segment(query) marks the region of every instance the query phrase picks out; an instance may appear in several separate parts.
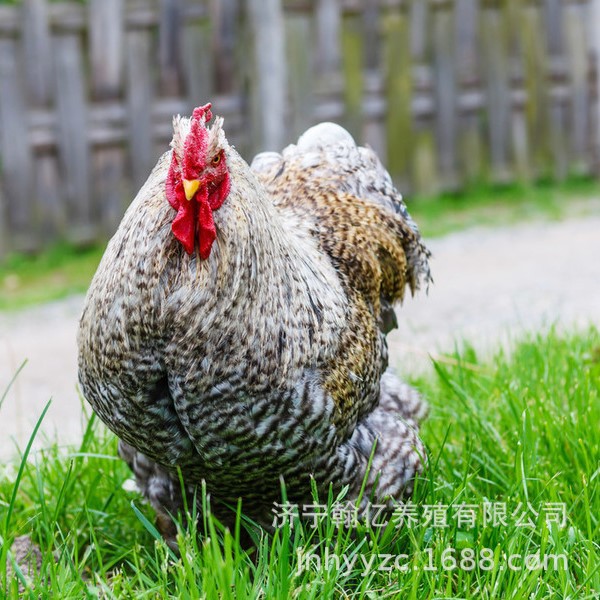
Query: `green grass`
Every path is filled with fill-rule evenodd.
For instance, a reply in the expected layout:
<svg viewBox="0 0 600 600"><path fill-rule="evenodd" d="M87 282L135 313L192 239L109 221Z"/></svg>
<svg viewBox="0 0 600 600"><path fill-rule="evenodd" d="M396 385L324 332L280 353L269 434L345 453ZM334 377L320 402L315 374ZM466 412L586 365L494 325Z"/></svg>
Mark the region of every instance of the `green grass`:
<svg viewBox="0 0 600 600"><path fill-rule="evenodd" d="M502 354L483 364L468 348L452 366L437 365L436 375L417 382L433 407L422 433L429 450L430 467L417 485L414 501L420 521L411 527L339 527L332 515L314 527L295 521L279 528L273 536L263 535L251 557L239 547L238 532L223 531L211 518L199 519L197 537L194 525L180 531L181 559L175 558L153 530L153 513L137 494L122 488L130 472L116 457L116 440L91 419L79 448L67 452L55 446L8 467L0 479L0 593L16 599L19 577L6 581L5 564L11 542L16 536L28 534L40 545L43 557L41 569L24 593L27 598L415 598L529 598L598 598L600 587L599 555L600 525L600 449L598 431L600 420L600 333L595 330L561 337L554 333L516 343L510 357ZM487 501L507 508L506 525L484 524L481 512ZM566 526L546 525L543 510L551 507L550 503L565 503ZM546 569L520 569L526 556L554 556ZM474 505L475 527L457 523L456 510ZM424 523L422 512L435 506L436 523ZM311 551L325 563L316 569L317 558L306 568L306 553ZM397 569L385 570L394 563L383 564L386 555L399 556ZM532 521L531 527L518 526L522 509ZM349 568L335 568L342 556L355 563ZM520 570L508 568L508 555L521 555L511 563Z"/></svg>
<svg viewBox="0 0 600 600"><path fill-rule="evenodd" d="M502 226L538 219L560 219L569 216L582 216L588 214L600 214L600 184L594 180L571 180L564 185L506 186L493 189L489 187L474 188L464 194L439 196L430 198L406 198L409 208L426 239L474 226ZM84 293L103 253L103 246L80 249L65 244L61 244L38 256L10 255L4 262L0 262L0 310L11 310L62 298L73 293Z"/></svg>
<svg viewBox="0 0 600 600"><path fill-rule="evenodd" d="M570 217L579 217L591 214L600 214L600 186L597 180L584 178L571 180L559 185L551 182L532 185L505 185L494 188L487 185L473 187L468 192L430 197L405 198L412 216L418 224L425 238L436 237L459 230L476 226L488 226L492 227L512 225L539 219L550 220L558 220Z"/></svg>
<svg viewBox="0 0 600 600"><path fill-rule="evenodd" d="M0 264L0 310L12 310L35 304L61 299L71 294L85 292L97 267L104 250L104 246L96 246L85 248L76 248L62 243L43 253L35 256L18 254L9 255L5 261Z"/></svg>

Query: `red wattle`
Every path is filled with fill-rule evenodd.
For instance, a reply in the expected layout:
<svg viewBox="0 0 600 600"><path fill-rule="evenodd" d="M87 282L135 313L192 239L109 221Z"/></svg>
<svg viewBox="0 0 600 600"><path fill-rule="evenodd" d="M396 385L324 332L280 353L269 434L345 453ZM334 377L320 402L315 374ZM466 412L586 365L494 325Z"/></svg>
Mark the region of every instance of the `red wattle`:
<svg viewBox="0 0 600 600"><path fill-rule="evenodd" d="M212 246L216 238L216 229L211 208L206 198L202 198L198 203L199 210L198 213L198 234L199 252L201 259L206 260L210 254Z"/></svg>
<svg viewBox="0 0 600 600"><path fill-rule="evenodd" d="M230 191L230 180L229 173L226 171L224 177L222 181L215 190L209 197L209 203L212 210L216 210L221 207L224 202Z"/></svg>
<svg viewBox="0 0 600 600"><path fill-rule="evenodd" d="M191 255L194 251L195 241L195 211L193 203L185 201L179 204L178 212L172 223L172 231L175 236L182 244L186 252Z"/></svg>

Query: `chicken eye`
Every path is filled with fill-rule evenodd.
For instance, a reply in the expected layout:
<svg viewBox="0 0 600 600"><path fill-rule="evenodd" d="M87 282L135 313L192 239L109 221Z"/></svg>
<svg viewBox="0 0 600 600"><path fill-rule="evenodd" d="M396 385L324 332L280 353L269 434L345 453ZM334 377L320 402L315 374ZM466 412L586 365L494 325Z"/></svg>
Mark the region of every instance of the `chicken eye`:
<svg viewBox="0 0 600 600"><path fill-rule="evenodd" d="M213 156L212 162L211 160L213 166L217 166L220 163L221 159L221 154L217 154L214 158Z"/></svg>

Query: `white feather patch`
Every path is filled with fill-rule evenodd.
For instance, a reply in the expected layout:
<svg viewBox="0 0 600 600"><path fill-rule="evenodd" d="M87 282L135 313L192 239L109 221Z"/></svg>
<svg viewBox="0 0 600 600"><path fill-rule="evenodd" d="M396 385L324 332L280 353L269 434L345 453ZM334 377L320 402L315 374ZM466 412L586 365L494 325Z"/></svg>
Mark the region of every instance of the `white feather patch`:
<svg viewBox="0 0 600 600"><path fill-rule="evenodd" d="M341 144L346 144L352 146L356 146L355 142L351 134L341 126L331 122L323 122L312 127L302 134L298 140L297 145L298 150L303 151L322 149L326 147Z"/></svg>

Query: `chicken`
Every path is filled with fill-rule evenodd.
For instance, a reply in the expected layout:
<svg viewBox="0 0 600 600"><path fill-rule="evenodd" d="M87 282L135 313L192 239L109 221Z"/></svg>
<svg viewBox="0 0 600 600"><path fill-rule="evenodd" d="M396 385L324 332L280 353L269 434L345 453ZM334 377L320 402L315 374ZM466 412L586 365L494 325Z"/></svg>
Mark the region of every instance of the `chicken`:
<svg viewBox="0 0 600 600"><path fill-rule="evenodd" d="M179 469L191 500L195 486L205 481L215 515L228 522L227 504L235 507L239 497L246 515L267 527L272 520L273 502L280 500L283 479L289 501L311 502L311 477L325 497L331 483L335 492L348 485L347 499L356 500L366 477L365 498L397 500L411 493L413 477L421 470L426 454L417 429L428 408L417 392L399 380L389 369L385 334L395 323L394 303L429 280L428 252L391 179L372 150L357 146L348 132L329 122L310 129L281 153L258 154L250 168L226 140L221 117L212 120L210 105L195 109L191 118L175 117L172 150L162 156L125 215L100 264L87 295L78 333L80 386L86 399L120 440L119 451L134 472L138 485L157 512L157 523L168 541L174 544L172 516L183 508Z"/></svg>

